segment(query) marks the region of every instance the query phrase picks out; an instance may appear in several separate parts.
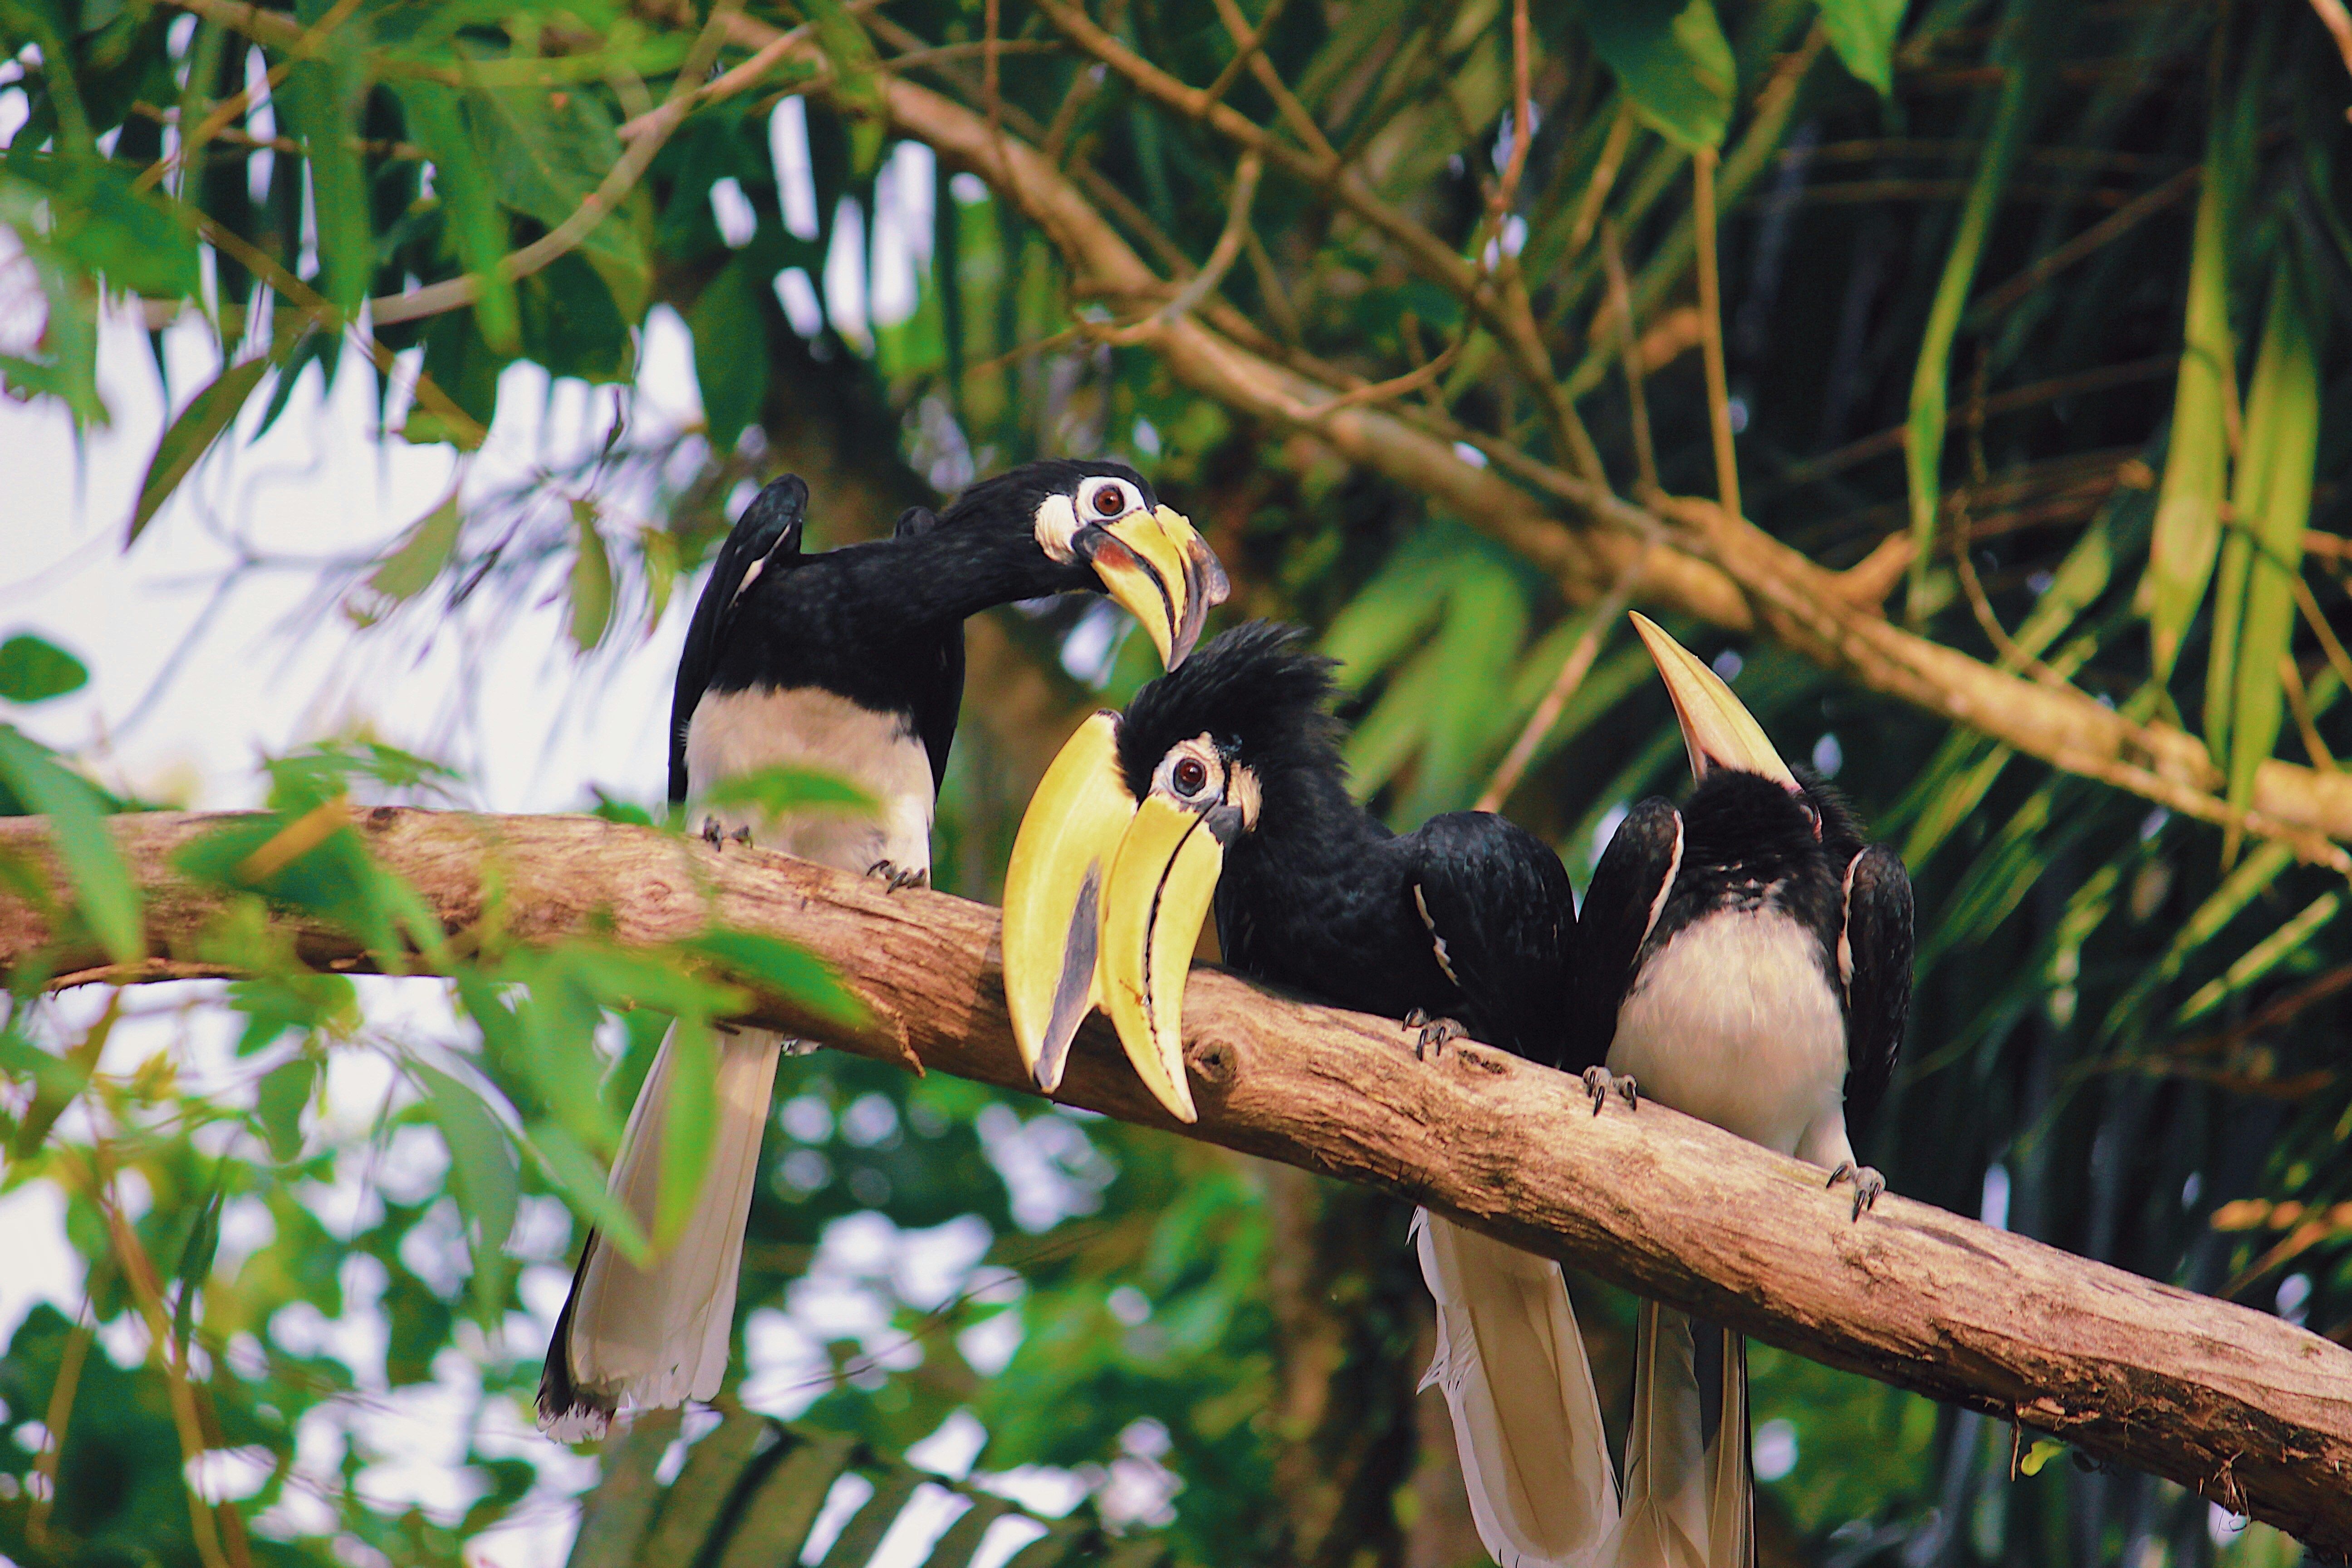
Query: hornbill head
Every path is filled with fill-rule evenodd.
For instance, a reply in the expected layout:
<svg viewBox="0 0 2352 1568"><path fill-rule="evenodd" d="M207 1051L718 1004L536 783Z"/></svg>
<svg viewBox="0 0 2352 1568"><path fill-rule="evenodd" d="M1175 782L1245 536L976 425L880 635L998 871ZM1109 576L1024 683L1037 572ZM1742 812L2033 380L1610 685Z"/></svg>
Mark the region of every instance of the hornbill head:
<svg viewBox="0 0 2352 1568"><path fill-rule="evenodd" d="M1228 596L1229 584L1216 558L1185 517L1158 501L1149 483L1136 470L1118 462L1047 459L1022 466L971 488L940 518L941 527L981 526L1019 531L1055 565L1068 569L1069 581L1054 584L1056 589L1095 587L1106 593L1134 615L1150 636L1166 668L1175 668L1197 643L1207 611Z"/></svg>
<svg viewBox="0 0 2352 1568"><path fill-rule="evenodd" d="M1259 827L1268 781L1300 767L1339 766L1323 705L1330 689L1330 661L1298 647L1296 629L1256 622L1217 637L1183 667L1145 686L1123 713L1096 712L1062 749L1035 792L1019 831L1006 880L1003 951L1009 1011L1024 1064L1045 1092L1058 1087L1076 1028L1097 1005L1109 1015L1134 1068L1170 1113L1188 1123L1197 1119L1181 1057L1181 1004L1186 974L1229 848Z"/></svg>

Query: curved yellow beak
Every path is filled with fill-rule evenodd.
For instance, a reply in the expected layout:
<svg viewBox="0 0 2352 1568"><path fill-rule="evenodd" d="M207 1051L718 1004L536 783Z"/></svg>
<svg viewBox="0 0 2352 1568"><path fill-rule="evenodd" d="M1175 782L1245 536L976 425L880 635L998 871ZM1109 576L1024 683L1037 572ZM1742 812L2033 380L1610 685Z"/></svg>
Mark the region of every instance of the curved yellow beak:
<svg viewBox="0 0 2352 1568"><path fill-rule="evenodd" d="M1140 514L1081 528L1072 543L1092 563L1107 592L1138 618L1152 639L1166 668L1175 668L1197 644L1208 610L1229 596L1230 584L1215 556L1186 518L1162 504L1148 516Z"/></svg>
<svg viewBox="0 0 2352 1568"><path fill-rule="evenodd" d="M1102 1000L1132 1065L1160 1103L1181 1122L1197 1121L1182 1055L1181 1006L1191 960L1222 869L1223 847L1207 818L1153 796L1141 803L1119 846L1103 900L1098 964Z"/></svg>
<svg viewBox="0 0 2352 1568"><path fill-rule="evenodd" d="M1657 625L1635 611L1629 616L1660 671L1682 728L1694 779L1703 780L1714 767L1759 773L1793 791L1801 786L1759 725L1722 679Z"/></svg>
<svg viewBox="0 0 2352 1568"><path fill-rule="evenodd" d="M1117 763L1118 715L1106 710L1091 716L1065 744L1036 789L1018 830L1006 877L1002 948L1008 1008L1022 1061L1042 1090L1051 1094L1060 1083L1075 1033L1101 997L1096 972L1100 909L1111 863L1135 811Z"/></svg>

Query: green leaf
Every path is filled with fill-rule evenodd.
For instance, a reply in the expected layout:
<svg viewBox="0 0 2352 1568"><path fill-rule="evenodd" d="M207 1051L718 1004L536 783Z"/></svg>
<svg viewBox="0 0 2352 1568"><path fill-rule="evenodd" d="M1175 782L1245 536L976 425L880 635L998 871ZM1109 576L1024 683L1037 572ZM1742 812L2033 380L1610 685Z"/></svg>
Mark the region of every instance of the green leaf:
<svg viewBox="0 0 2352 1568"><path fill-rule="evenodd" d="M494 87L469 95L467 104L483 165L492 174L501 203L551 229L574 215L622 155L620 138L601 94L581 91L551 94L541 88ZM582 243L580 253L604 280L624 321L638 321L651 300L653 270L644 237L647 208L641 191L603 218Z"/></svg>
<svg viewBox="0 0 2352 1568"><path fill-rule="evenodd" d="M718 962L747 982L786 997L825 1018L847 1026L862 1025L869 1016L864 1005L844 986L829 965L806 950L779 938L746 931L718 929L683 943L685 949Z"/></svg>
<svg viewBox="0 0 2352 1568"><path fill-rule="evenodd" d="M1594 49L1615 74L1643 121L1686 151L1721 146L1735 100L1738 71L1731 47L1710 0L1585 0L1580 9L1584 29Z"/></svg>
<svg viewBox="0 0 2352 1568"><path fill-rule="evenodd" d="M1892 54L1909 0L1819 0L1822 27L1829 44L1852 74L1885 97L1891 93Z"/></svg>
<svg viewBox="0 0 2352 1568"><path fill-rule="evenodd" d="M661 1116L658 1143L660 1178L654 1232L655 1244L665 1248L677 1240L703 1198L718 1115L719 1047L709 1026L694 1019L678 1018L664 1047L672 1057L662 1083L666 1092L656 1108Z"/></svg>
<svg viewBox="0 0 2352 1568"><path fill-rule="evenodd" d="M302 144L309 168L319 256L318 291L346 316L355 311L365 298L375 268L374 240L370 223L365 174L355 142L368 86L365 67L368 54L362 37L345 37L319 58L298 61L276 96L290 132ZM341 25L348 35L360 24L350 20Z"/></svg>
<svg viewBox="0 0 2352 1568"><path fill-rule="evenodd" d="M878 803L867 792L835 775L810 769L789 766L775 766L729 776L714 784L700 798L708 805L722 806L751 806L771 818L814 808L828 808L869 813L878 809Z"/></svg>
<svg viewBox="0 0 2352 1568"><path fill-rule="evenodd" d="M2320 428L2320 382L2314 336L2291 266L2282 258L2246 404L2242 452L2231 494L2232 527L2228 548L2242 561L2243 605L2239 623L2234 673L2222 665L2219 648L2222 623L2217 604L2215 677L2231 679L2233 694L2220 734L2208 734L2216 745L2226 735L2228 799L2242 811L2252 805L2257 771L2274 750L2285 701L2279 665L2288 656L2296 623L2295 587L2300 578Z"/></svg>
<svg viewBox="0 0 2352 1568"><path fill-rule="evenodd" d="M89 670L76 656L30 633L19 633L0 643L0 698L21 704L33 704L78 690L88 682Z"/></svg>
<svg viewBox="0 0 2352 1568"><path fill-rule="evenodd" d="M436 191L446 212L446 231L461 263L480 289L473 312L482 340L497 353L509 356L521 352L516 285L499 269L510 244L510 222L498 202L495 182L466 125L463 102L456 89L441 82L409 79L396 87L411 137L424 147L434 162Z"/></svg>
<svg viewBox="0 0 2352 1568"><path fill-rule="evenodd" d="M502 1287L501 1250L511 1232L518 1210L520 1191L518 1161L508 1131L475 1090L447 1074L420 1062L415 1070L425 1089L425 1106L449 1149L459 1205L475 1226L474 1261L478 1303L487 1310L496 1305L495 1298L484 1299L493 1288Z"/></svg>
<svg viewBox="0 0 2352 1568"><path fill-rule="evenodd" d="M235 419L252 392L276 362L272 354L261 354L228 367L195 395L163 434L148 468L126 535L125 547L134 543L163 504Z"/></svg>
<svg viewBox="0 0 2352 1568"><path fill-rule="evenodd" d="M145 953L141 894L110 832L104 801L92 786L61 764L54 754L11 726L0 725L0 778L31 810L48 818L54 841L76 888L79 907L93 933L117 963L132 963Z"/></svg>
<svg viewBox="0 0 2352 1568"><path fill-rule="evenodd" d="M458 490L454 487L440 503L411 527L367 581L367 586L385 599L396 603L414 597L432 583L447 561L459 536L463 517L458 506Z"/></svg>
<svg viewBox="0 0 2352 1568"><path fill-rule="evenodd" d="M695 369L705 409L709 439L716 452L731 452L744 429L758 421L767 392L768 353L763 316L752 290L760 286L744 259L739 258L715 275L687 314L694 345Z"/></svg>
<svg viewBox="0 0 2352 1568"><path fill-rule="evenodd" d="M879 58L864 28L843 0L809 0L803 8L813 23L835 77L829 95L845 112L850 123L853 173L863 177L878 164L887 123L877 70Z"/></svg>
<svg viewBox="0 0 2352 1568"><path fill-rule="evenodd" d="M299 1118L310 1100L317 1076L317 1064L307 1057L298 1056L278 1066L264 1077L257 1092L257 1110L271 1156L282 1164L299 1156L303 1142Z"/></svg>
<svg viewBox="0 0 2352 1568"><path fill-rule="evenodd" d="M599 644L610 624L614 597L613 574L605 546L598 529L593 503L576 500L572 503L575 524L575 554L570 579L569 632L577 648L583 653Z"/></svg>
<svg viewBox="0 0 2352 1568"><path fill-rule="evenodd" d="M683 1470L668 1488L653 1528L636 1556L639 1563L688 1564L703 1560L714 1531L721 1528L730 1502L772 1429L765 1418L738 1410L691 1447Z"/></svg>
<svg viewBox="0 0 2352 1568"><path fill-rule="evenodd" d="M856 1455L857 1440L845 1434L787 1432L796 1444L759 1484L746 1502L717 1568L769 1568L772 1564L797 1563L816 1519L835 1483Z"/></svg>
<svg viewBox="0 0 2352 1568"><path fill-rule="evenodd" d="M2020 1458L2019 1468L2021 1474L2028 1477L2037 1476L2047 1463L2067 1452L2067 1445L2054 1438L2042 1437L2036 1439L2026 1453Z"/></svg>
<svg viewBox="0 0 2352 1568"><path fill-rule="evenodd" d="M2212 1011L2229 998L2258 982L2289 956L2301 950L2316 932L2333 920L2341 906L2340 895L2333 891L2322 894L2296 916L2233 962L2223 974L2200 989L2182 1008L2175 1024L2185 1026Z"/></svg>
<svg viewBox="0 0 2352 1568"><path fill-rule="evenodd" d="M220 1220L226 1196L226 1187L216 1181L198 1211L182 1251L173 1277L177 1287L173 1320L173 1339L183 1357L194 1326L195 1297L208 1280L216 1253L220 1232Z"/></svg>
<svg viewBox="0 0 2352 1568"><path fill-rule="evenodd" d="M410 407L402 430L403 438L412 444L448 443L466 452L478 448L496 416L499 375L508 361L483 340L473 312L460 310L439 316L425 329L424 373L463 418L452 418L447 408L430 404L421 397Z"/></svg>

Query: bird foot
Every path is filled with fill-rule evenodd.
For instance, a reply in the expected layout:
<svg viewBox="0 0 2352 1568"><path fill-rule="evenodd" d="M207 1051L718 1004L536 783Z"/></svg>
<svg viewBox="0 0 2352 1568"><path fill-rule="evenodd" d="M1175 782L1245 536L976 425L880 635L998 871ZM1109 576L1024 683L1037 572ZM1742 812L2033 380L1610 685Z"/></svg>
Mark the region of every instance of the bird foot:
<svg viewBox="0 0 2352 1568"><path fill-rule="evenodd" d="M1594 1116L1599 1115L1610 1095L1613 1092L1622 1096L1630 1110L1639 1110L1639 1092L1635 1079L1631 1075L1614 1075L1602 1066L1586 1068L1580 1077L1592 1102Z"/></svg>
<svg viewBox="0 0 2352 1568"><path fill-rule="evenodd" d="M747 847L753 841L749 826L740 826L730 832L716 816L706 816L701 828L701 837L713 849L720 849L730 841Z"/></svg>
<svg viewBox="0 0 2352 1568"><path fill-rule="evenodd" d="M1467 1028L1456 1020L1442 1017L1433 1017L1423 1009L1415 1008L1402 1021L1402 1028L1418 1031L1414 1053L1417 1059L1425 1060L1442 1057L1452 1040L1467 1037Z"/></svg>
<svg viewBox="0 0 2352 1568"><path fill-rule="evenodd" d="M866 875L882 879L886 884L886 891L894 892L908 888L929 888L929 869L900 870L891 860L885 858L866 868Z"/></svg>
<svg viewBox="0 0 2352 1568"><path fill-rule="evenodd" d="M1857 1222L1864 1212L1873 1208L1877 1198L1885 1189L1885 1178L1875 1169L1848 1161L1842 1163L1832 1171L1825 1185L1832 1188L1843 1182L1851 1181L1855 1188L1852 1216Z"/></svg>

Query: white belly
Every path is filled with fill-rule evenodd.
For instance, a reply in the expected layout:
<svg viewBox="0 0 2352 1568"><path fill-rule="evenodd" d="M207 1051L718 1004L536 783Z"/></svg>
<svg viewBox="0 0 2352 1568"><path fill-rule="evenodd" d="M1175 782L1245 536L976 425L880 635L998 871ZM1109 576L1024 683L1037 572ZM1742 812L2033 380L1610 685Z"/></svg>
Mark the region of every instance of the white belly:
<svg viewBox="0 0 2352 1568"><path fill-rule="evenodd" d="M1641 1094L1784 1153L1798 1153L1809 1129L1836 1127L1843 1142L1842 1097L1846 1067L1845 1031L1841 1009L1822 970L1815 939L1783 910L1767 910L1709 916L1677 933L1643 968L1636 987L1621 1006L1608 1068L1635 1077Z"/></svg>
<svg viewBox="0 0 2352 1568"><path fill-rule="evenodd" d="M689 721L686 748L690 826L698 828L706 816L717 816L727 830L749 826L756 845L859 874L886 859L901 872L929 869L929 837L934 808L934 788L927 750L905 718L873 711L817 688L705 693ZM833 809L801 811L771 819L751 806L703 809L696 800L716 780L779 766L803 767L841 777L875 796L880 809L871 815Z"/></svg>

